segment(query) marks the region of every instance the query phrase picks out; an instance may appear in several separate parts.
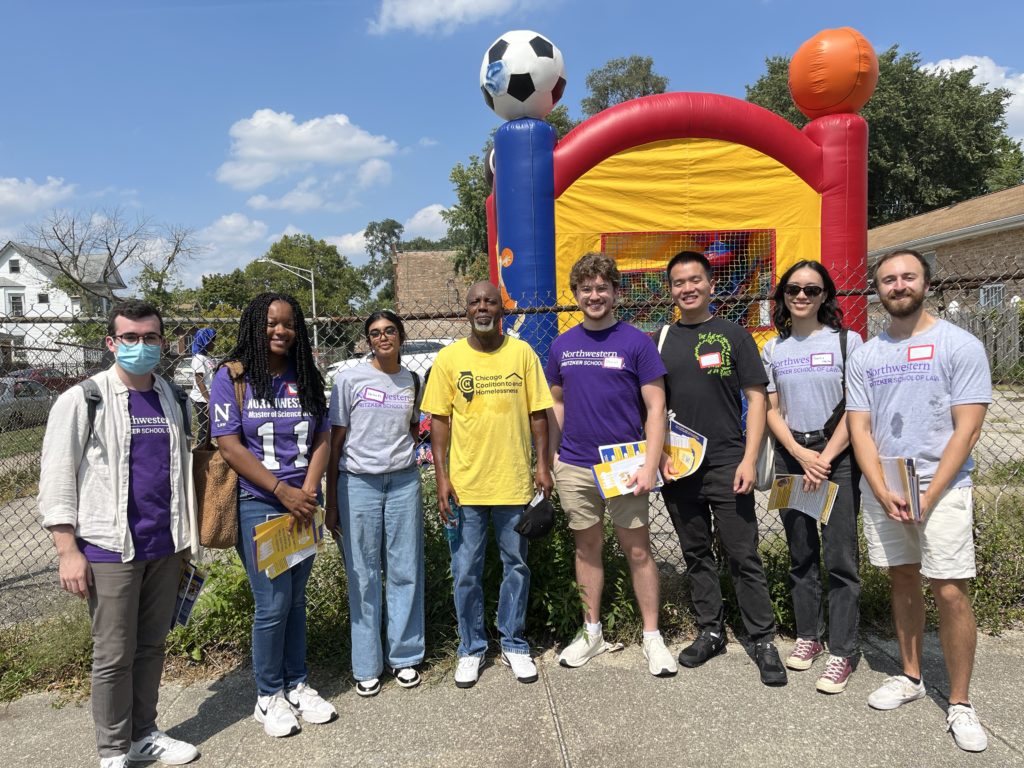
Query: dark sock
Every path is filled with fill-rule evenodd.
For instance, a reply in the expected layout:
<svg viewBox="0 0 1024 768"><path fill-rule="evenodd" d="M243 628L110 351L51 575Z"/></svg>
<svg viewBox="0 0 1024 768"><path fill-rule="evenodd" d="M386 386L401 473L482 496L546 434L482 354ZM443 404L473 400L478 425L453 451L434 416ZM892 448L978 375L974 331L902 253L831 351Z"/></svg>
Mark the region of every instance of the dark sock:
<svg viewBox="0 0 1024 768"><path fill-rule="evenodd" d="M949 700L949 706L961 705L969 708L973 709L973 705L969 702L965 701L955 701Z"/></svg>
<svg viewBox="0 0 1024 768"><path fill-rule="evenodd" d="M904 673L904 676L909 680L915 685L917 685L921 683L921 679L916 677L913 677Z"/></svg>

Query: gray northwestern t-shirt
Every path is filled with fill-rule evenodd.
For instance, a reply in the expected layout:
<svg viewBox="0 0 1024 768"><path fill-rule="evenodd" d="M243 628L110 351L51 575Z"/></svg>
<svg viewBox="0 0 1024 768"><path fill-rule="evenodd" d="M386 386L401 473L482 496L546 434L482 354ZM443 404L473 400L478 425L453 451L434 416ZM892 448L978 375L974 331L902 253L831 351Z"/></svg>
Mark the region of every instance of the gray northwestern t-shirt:
<svg viewBox="0 0 1024 768"><path fill-rule="evenodd" d="M892 339L885 332L864 344L849 360L847 411L870 412L872 434L880 456L903 456L917 458L918 473L925 488L935 472L941 455L953 433L952 406L967 404L987 404L992 402L991 374L983 346L973 335L943 320L939 320L925 332L903 340ZM950 487L966 487L971 485L970 473L975 463L969 456Z"/></svg>
<svg viewBox="0 0 1024 768"><path fill-rule="evenodd" d="M826 327L807 336L770 339L762 349L762 360L769 378L767 389L769 393L777 392L782 417L791 430L805 432L821 430L843 396L842 373L842 358L839 332ZM855 331L847 330L847 362L856 349L864 345L861 338Z"/></svg>
<svg viewBox="0 0 1024 768"><path fill-rule="evenodd" d="M369 363L362 363L355 367L341 371L336 377L331 399L329 414L331 425L348 428L339 464L340 471L356 474L380 474L407 469L415 463L415 443L409 428L418 415L419 403L413 403L415 388L413 374L404 368L392 375L378 370Z"/></svg>

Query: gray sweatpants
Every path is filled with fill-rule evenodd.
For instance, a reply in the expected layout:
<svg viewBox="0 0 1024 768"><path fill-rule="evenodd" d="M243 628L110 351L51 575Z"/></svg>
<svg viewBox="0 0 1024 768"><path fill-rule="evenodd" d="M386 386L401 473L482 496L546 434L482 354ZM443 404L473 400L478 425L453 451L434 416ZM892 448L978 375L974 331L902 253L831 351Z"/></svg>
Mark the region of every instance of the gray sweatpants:
<svg viewBox="0 0 1024 768"><path fill-rule="evenodd" d="M93 655L92 678L92 707L98 751L101 758L127 754L131 741L144 737L155 729L159 688L163 664L165 639L170 627L183 562L188 550L158 560L122 563L92 563L93 582L88 601L92 621Z"/></svg>

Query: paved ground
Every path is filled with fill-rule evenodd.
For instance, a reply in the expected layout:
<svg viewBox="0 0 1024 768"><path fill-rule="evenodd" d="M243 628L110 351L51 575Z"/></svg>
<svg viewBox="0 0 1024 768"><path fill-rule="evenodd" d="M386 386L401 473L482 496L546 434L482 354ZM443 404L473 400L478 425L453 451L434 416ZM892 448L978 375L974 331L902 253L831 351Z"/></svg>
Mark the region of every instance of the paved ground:
<svg viewBox="0 0 1024 768"><path fill-rule="evenodd" d="M302 734L283 740L269 739L252 719L253 691L248 669L211 683L164 687L161 724L176 736L194 741L203 752L197 766L301 766L419 766L576 768L670 766L901 766L1024 766L1024 632L981 638L973 697L991 738L987 752L963 754L944 731L944 706L947 684L936 637L927 637L925 677L931 696L890 713L868 709L865 698L895 667L893 642L868 638L862 663L844 695L824 696L813 691L814 672L792 673L788 687L769 690L758 683L755 667L740 645L731 643L727 653L698 670L683 670L672 680L650 678L638 646L600 657L577 671L558 667L550 650L538 659L542 678L534 685L517 684L501 664L487 667L475 689L457 690L449 677L436 672L419 688L408 692L390 683L377 699L360 699L347 681L314 681L339 709L340 719L331 725L307 726ZM88 706L53 707L48 695L35 695L0 709L0 765L72 768L97 765Z"/></svg>

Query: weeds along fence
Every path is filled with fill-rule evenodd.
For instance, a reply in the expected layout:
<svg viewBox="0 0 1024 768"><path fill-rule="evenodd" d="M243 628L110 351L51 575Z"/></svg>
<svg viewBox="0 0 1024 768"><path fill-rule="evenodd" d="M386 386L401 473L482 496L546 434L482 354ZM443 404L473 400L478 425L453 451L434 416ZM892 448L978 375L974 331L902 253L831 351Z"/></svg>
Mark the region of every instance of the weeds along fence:
<svg viewBox="0 0 1024 768"><path fill-rule="evenodd" d="M48 533L41 528L36 502L40 448L50 405L57 395L90 374L109 365L112 359L104 344L105 320L38 315L0 318L0 534L5 545L0 556L0 628L51 617L75 602L57 587L55 554ZM939 281L927 301L930 310L978 336L985 343L993 369L996 394L975 454L976 534L979 568L974 595L982 623L994 626L1024 616L1024 351L1021 305L1010 289L995 289L999 276ZM448 297L442 302L398 303L408 334L402 357L408 367L425 377L438 351L469 332L461 309ZM234 342L238 316L213 316L200 312L177 310L166 312L167 349L160 372L184 386L191 386L191 340L198 328L211 327L218 330L213 355L224 354ZM308 320L319 342L314 354L329 386L339 368L355 364L367 354L361 317L322 317ZM788 567L783 528L777 514L766 509L766 495L756 494L762 549L781 621L788 615ZM664 286L645 275L625 283L618 315L651 333L673 316ZM747 325L762 339L771 322L766 283L749 290L731 289L720 297L718 311ZM653 494L651 511L653 547L663 575L668 579L684 570L679 544L660 496ZM506 320L509 327L530 316L558 317L548 325L552 336L578 319L572 300L566 296L526 309L511 309ZM884 581L865 564L865 600L875 589L875 608L865 604L864 620L889 623ZM310 614L335 611L341 594L311 591ZM868 300L866 325L872 336L884 326L885 316L879 304ZM428 420L422 423L420 455L429 478ZM432 579L432 590L446 590L446 573ZM571 583L572 557L560 562L567 583Z"/></svg>

